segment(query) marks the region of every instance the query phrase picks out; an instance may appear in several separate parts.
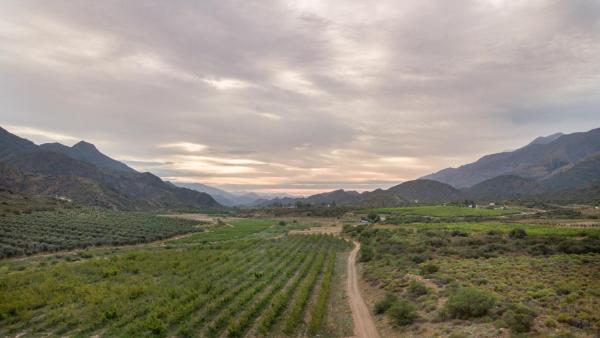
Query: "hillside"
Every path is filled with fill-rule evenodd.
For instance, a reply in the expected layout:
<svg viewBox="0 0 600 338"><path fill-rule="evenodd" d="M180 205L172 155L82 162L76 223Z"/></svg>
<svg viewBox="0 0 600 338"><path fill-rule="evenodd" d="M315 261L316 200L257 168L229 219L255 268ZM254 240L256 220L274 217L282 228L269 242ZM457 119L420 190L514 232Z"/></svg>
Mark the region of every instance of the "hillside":
<svg viewBox="0 0 600 338"><path fill-rule="evenodd" d="M490 200L488 201L526 198L545 193L546 189L536 181L532 179L523 178L515 175L502 175L477 184L466 190L466 193L470 199L481 200Z"/></svg>
<svg viewBox="0 0 600 338"><path fill-rule="evenodd" d="M417 203L438 203L455 201L461 199L463 196L462 192L446 184L430 180L416 180L405 182L385 190L379 189L373 191L360 193L353 191L337 190L330 192L313 195L305 198L282 198L266 201L262 203L263 206L270 205L291 205L299 202L314 205L329 205L334 204L340 206L347 206L376 207L405 205Z"/></svg>
<svg viewBox="0 0 600 338"><path fill-rule="evenodd" d="M100 168L132 173L136 171L123 163L115 160L103 154L92 144L82 141L81 141L71 147L65 146L59 143L48 143L38 146L41 150L54 152L63 154L74 159L89 163Z"/></svg>
<svg viewBox="0 0 600 338"><path fill-rule="evenodd" d="M600 129L595 129L588 132L575 133L566 135L555 134L545 138L539 138L524 147L511 152L498 153L485 156L475 162L455 168L448 168L423 177L424 178L446 183L458 188L465 188L495 177L503 175L514 175L541 180L565 169L600 151Z"/></svg>
<svg viewBox="0 0 600 338"><path fill-rule="evenodd" d="M567 166L564 170L558 171L540 181L542 184L552 190L564 190L583 189L596 184L600 183L600 154L595 154L575 164Z"/></svg>
<svg viewBox="0 0 600 338"><path fill-rule="evenodd" d="M99 152L96 147L88 143L81 142L72 147L56 144L38 146L5 130L0 127L0 172L0 188L9 189L17 192L35 195L62 196L85 205L124 209L175 208L216 208L221 206L210 195L192 190L173 186L163 181L158 177L150 173L140 173L113 159Z"/></svg>

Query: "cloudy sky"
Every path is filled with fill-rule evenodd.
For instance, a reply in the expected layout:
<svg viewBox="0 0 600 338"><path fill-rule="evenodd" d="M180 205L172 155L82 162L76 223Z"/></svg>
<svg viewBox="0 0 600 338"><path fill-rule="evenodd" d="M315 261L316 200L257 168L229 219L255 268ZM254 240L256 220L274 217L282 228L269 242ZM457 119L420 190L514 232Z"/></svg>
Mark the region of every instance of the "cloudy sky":
<svg viewBox="0 0 600 338"><path fill-rule="evenodd" d="M0 4L0 126L38 143L56 141L70 145L82 139L92 142L104 152L140 170L153 172L175 182L200 182L228 189L307 194L339 188L362 190L389 186L447 167L468 162L488 153L517 148L541 135L588 130L600 126L600 0L537 1L467 0L367 1L363 0L249 1L181 1L3 0Z"/></svg>

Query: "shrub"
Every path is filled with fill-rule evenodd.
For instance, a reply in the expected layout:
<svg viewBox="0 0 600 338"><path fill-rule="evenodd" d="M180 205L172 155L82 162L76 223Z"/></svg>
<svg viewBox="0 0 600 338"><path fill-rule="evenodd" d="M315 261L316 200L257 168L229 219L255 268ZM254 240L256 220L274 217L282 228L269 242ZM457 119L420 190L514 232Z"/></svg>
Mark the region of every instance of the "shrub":
<svg viewBox="0 0 600 338"><path fill-rule="evenodd" d="M369 222L376 223L380 221L380 216L374 213L370 213L367 215L367 219Z"/></svg>
<svg viewBox="0 0 600 338"><path fill-rule="evenodd" d="M536 312L522 305L515 305L517 306L512 306L503 314L502 319L511 330L514 333L522 333L530 331L534 320L536 316Z"/></svg>
<svg viewBox="0 0 600 338"><path fill-rule="evenodd" d="M474 288L460 288L450 295L445 305L446 314L452 318L464 319L485 316L495 303L495 298L486 291Z"/></svg>
<svg viewBox="0 0 600 338"><path fill-rule="evenodd" d="M403 326L408 325L413 323L418 316L415 307L408 301L403 299L394 303L388 310L387 312L395 326Z"/></svg>
<svg viewBox="0 0 600 338"><path fill-rule="evenodd" d="M157 335L164 335L167 329L166 324L161 320L153 316L151 316L146 320L145 325L146 329L148 329L152 334Z"/></svg>
<svg viewBox="0 0 600 338"><path fill-rule="evenodd" d="M411 260L415 263L419 264L424 262L428 259L427 258L426 256L417 254L418 255L413 255L411 258Z"/></svg>
<svg viewBox="0 0 600 338"><path fill-rule="evenodd" d="M118 313L116 308L113 304L111 307L104 312L104 318L110 320L118 318Z"/></svg>
<svg viewBox="0 0 600 338"><path fill-rule="evenodd" d="M515 228L510 231L509 236L510 238L519 239L525 238L527 235L526 231L523 229L519 228Z"/></svg>
<svg viewBox="0 0 600 338"><path fill-rule="evenodd" d="M391 293L388 293L385 298L375 303L374 308L374 313L379 315L385 313L397 300L397 296Z"/></svg>
<svg viewBox="0 0 600 338"><path fill-rule="evenodd" d="M285 226L286 224L286 222L282 220L283 221L279 221L278 225L279 223L279 226Z"/></svg>
<svg viewBox="0 0 600 338"><path fill-rule="evenodd" d="M417 281L411 281L411 282L408 288L408 292L412 295L416 297L421 296L426 294L430 291L429 290L425 285L424 283Z"/></svg>
<svg viewBox="0 0 600 338"><path fill-rule="evenodd" d="M533 255L544 255L544 256L552 254L553 252L552 248L551 248L544 244L537 244L529 248L529 253Z"/></svg>
<svg viewBox="0 0 600 338"><path fill-rule="evenodd" d="M360 249L360 254L359 261L362 262L367 262L373 259L374 253L373 249L369 246L363 245Z"/></svg>
<svg viewBox="0 0 600 338"><path fill-rule="evenodd" d="M468 237L468 233L464 231L460 230L454 230L449 234L454 237Z"/></svg>
<svg viewBox="0 0 600 338"><path fill-rule="evenodd" d="M467 338L470 337L466 334L462 332L454 332L448 337L451 338Z"/></svg>
<svg viewBox="0 0 600 338"><path fill-rule="evenodd" d="M439 271L439 267L437 265L430 263L429 264L425 264L421 266L421 272L423 275L427 275L432 274L438 271Z"/></svg>

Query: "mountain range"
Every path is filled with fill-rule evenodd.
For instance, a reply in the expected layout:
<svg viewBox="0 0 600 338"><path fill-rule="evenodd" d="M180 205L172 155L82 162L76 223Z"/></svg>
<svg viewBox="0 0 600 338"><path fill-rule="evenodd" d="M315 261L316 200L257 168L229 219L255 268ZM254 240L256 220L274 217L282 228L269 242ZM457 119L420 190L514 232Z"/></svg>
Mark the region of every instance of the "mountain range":
<svg viewBox="0 0 600 338"><path fill-rule="evenodd" d="M250 206L259 204L264 201L267 201L274 198L289 197L295 197L288 194L273 194L250 192L231 192L200 183L174 183L178 186L210 194L217 202L224 206L232 207L235 206Z"/></svg>
<svg viewBox="0 0 600 338"><path fill-rule="evenodd" d="M262 203L262 205L287 205L300 202L317 205L328 204L359 206L394 206L415 203L432 203L449 202L470 199L486 201L495 201L523 199L559 201L564 200L600 200L600 128L584 132L569 134L558 133L545 137L539 137L525 146L516 150L487 155L475 162L455 168L448 168L412 181L405 182L385 190L379 189L373 191L360 193L353 191L338 190L298 199L276 199Z"/></svg>
<svg viewBox="0 0 600 338"><path fill-rule="evenodd" d="M397 206L418 203L439 203L453 201L462 199L464 196L463 192L447 184L431 180L414 180L402 183L385 190L381 189L359 193L355 191L337 190L330 192L318 194L303 198L279 198L262 202L261 206L276 205L289 205L299 203L318 205L354 206L371 207Z"/></svg>
<svg viewBox="0 0 600 338"><path fill-rule="evenodd" d="M222 206L208 194L189 189L175 186L150 173L140 173L126 165L103 154L92 144L82 141L70 147L57 143L37 145L30 141L19 137L0 127L0 189L9 190L19 193L35 195L48 195L66 198L85 205L124 209L220 208Z"/></svg>
<svg viewBox="0 0 600 338"><path fill-rule="evenodd" d="M355 191L337 190L301 198L290 196L271 196L252 193L233 193L198 183L167 183L151 173L141 173L128 166L101 153L93 144L82 141L70 147L58 143L36 144L0 128L0 189L31 195L41 195L63 197L85 205L124 209L218 208L224 206L256 206L289 205L299 203L315 205L380 206L397 206L418 203L440 203L471 199L485 201L513 200L517 199L587 201L600 199L600 129L564 135L560 133L538 138L519 149L484 156L477 161L455 168L448 168L412 181L403 182L388 189L379 189L360 193Z"/></svg>
<svg viewBox="0 0 600 338"><path fill-rule="evenodd" d="M559 134L538 138L529 144L515 151L498 153L485 156L474 162L455 168L447 168L421 178L430 179L449 184L457 188L466 188L501 175L514 175L535 180L540 182L545 181L548 186L567 188L577 188L565 182L568 178L559 174L572 170L574 166L589 161L600 155L600 128L586 132L582 132L565 135ZM582 183L587 184L587 179Z"/></svg>

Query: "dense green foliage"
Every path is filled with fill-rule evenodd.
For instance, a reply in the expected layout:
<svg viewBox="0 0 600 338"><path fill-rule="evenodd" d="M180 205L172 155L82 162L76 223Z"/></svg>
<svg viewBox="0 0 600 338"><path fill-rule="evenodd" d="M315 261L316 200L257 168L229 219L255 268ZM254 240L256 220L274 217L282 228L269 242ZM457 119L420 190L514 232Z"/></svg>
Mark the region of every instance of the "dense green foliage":
<svg viewBox="0 0 600 338"><path fill-rule="evenodd" d="M503 223L497 222L467 222L445 223L412 223L406 227L422 230L438 230L461 231L465 234L469 232L496 232L509 234L513 231L513 237L518 238L522 238L526 236L541 236L576 237L589 235L596 236L600 236L600 228L596 227L583 228L573 227L558 227L550 225L510 223ZM462 235L455 231L454 236Z"/></svg>
<svg viewBox="0 0 600 338"><path fill-rule="evenodd" d="M496 299L492 295L485 291L475 288L460 288L452 293L445 304L445 309L444 309L450 318L466 319L480 317L486 315L490 309L494 306Z"/></svg>
<svg viewBox="0 0 600 338"><path fill-rule="evenodd" d="M271 221L240 220L216 229L171 242L167 246L149 248L139 247L107 254L92 250L87 258L78 257L78 262L50 257L36 260L39 264L20 265L9 262L0 267L0 336L24 332L26 336L53 335L89 336L101 332L106 335L135 337L152 336L187 336L233 337L271 332L285 328L291 336L309 328L305 313L326 315L327 290L329 286L337 252L348 249L348 243L336 237L325 235L294 235L276 238L270 230L282 228ZM311 317L310 328L318 333L322 327L321 323L314 324ZM294 316L283 316L284 313L298 313ZM314 303L305 300L315 297ZM295 323L282 322L283 318Z"/></svg>
<svg viewBox="0 0 600 338"><path fill-rule="evenodd" d="M534 320L537 315L533 310L523 305L513 305L503 313L502 319L507 326L515 333L520 333L529 332L533 326Z"/></svg>
<svg viewBox="0 0 600 338"><path fill-rule="evenodd" d="M418 318L418 315L415 307L409 301L402 299L393 304L387 311L387 313L392 321L396 326L403 326L411 324Z"/></svg>
<svg viewBox="0 0 600 338"><path fill-rule="evenodd" d="M419 216L442 217L471 216L494 216L507 215L519 213L519 209L509 208L501 209L475 208L452 206L445 206L435 205L433 206L409 207L377 208L368 210L372 212L383 214L414 215Z"/></svg>
<svg viewBox="0 0 600 338"><path fill-rule="evenodd" d="M102 245L112 245L135 244L159 240L180 234L203 230L197 226L200 222L180 219L161 217L146 213L136 213L89 209L66 210L31 213L27 214L9 215L0 217L0 258L18 255L28 255L40 252L67 250Z"/></svg>
<svg viewBox="0 0 600 338"><path fill-rule="evenodd" d="M335 256L330 255L327 263L327 267L319 287L319 291L313 308L310 312L310 320L308 324L308 334L313 337L321 328L327 309L327 302L329 297L335 264Z"/></svg>
<svg viewBox="0 0 600 338"><path fill-rule="evenodd" d="M396 295L392 293L387 293L385 297L385 298L382 299L376 302L374 306L374 313L380 315L380 314L384 314L397 300L398 299Z"/></svg>

